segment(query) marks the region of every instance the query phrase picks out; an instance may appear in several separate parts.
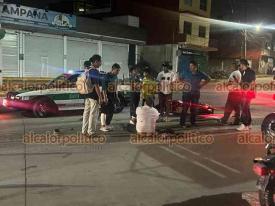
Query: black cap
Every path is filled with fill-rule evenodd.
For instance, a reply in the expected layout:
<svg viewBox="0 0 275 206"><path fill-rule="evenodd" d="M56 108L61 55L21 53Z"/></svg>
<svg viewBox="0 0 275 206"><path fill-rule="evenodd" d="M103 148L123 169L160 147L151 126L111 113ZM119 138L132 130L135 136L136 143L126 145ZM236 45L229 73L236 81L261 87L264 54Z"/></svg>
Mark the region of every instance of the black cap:
<svg viewBox="0 0 275 206"><path fill-rule="evenodd" d="M90 67L91 66L91 62L89 61L85 61L84 63L84 67Z"/></svg>

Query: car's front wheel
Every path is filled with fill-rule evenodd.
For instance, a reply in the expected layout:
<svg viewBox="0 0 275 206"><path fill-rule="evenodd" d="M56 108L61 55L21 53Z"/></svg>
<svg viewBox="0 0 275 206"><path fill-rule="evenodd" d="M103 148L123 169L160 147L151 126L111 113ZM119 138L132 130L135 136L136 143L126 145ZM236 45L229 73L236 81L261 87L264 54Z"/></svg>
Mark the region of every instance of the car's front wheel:
<svg viewBox="0 0 275 206"><path fill-rule="evenodd" d="M49 116L52 115L56 115L58 113L58 109L56 104L52 101L46 98L41 98L37 100L36 100L33 105L33 113L36 117L40 118L44 118Z"/></svg>

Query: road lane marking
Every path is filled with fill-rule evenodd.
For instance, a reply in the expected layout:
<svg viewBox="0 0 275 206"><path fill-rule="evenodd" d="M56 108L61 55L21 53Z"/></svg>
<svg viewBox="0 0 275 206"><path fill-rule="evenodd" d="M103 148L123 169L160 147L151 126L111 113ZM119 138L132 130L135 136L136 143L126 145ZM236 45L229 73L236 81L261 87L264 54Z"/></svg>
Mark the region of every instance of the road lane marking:
<svg viewBox="0 0 275 206"><path fill-rule="evenodd" d="M195 165L202 168L215 175L221 178L226 178L226 176L202 164L197 161L190 159L185 156L178 153L166 147L162 146L159 147L166 151L182 159L187 160L188 160Z"/></svg>
<svg viewBox="0 0 275 206"><path fill-rule="evenodd" d="M199 156L204 159L209 161L226 169L232 172L239 174L240 174L242 173L238 170L224 164L213 159L206 157L201 156L201 154L193 151L181 145L176 145L177 148L180 148L194 155Z"/></svg>

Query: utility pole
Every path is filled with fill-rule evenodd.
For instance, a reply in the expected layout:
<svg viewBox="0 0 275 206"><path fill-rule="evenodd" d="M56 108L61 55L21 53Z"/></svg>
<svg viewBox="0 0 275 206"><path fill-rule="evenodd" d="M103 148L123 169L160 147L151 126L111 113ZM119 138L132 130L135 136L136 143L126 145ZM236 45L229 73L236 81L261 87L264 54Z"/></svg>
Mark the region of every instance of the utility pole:
<svg viewBox="0 0 275 206"><path fill-rule="evenodd" d="M244 34L244 42L245 40L244 45L244 55L246 60L247 58L247 29L245 29Z"/></svg>

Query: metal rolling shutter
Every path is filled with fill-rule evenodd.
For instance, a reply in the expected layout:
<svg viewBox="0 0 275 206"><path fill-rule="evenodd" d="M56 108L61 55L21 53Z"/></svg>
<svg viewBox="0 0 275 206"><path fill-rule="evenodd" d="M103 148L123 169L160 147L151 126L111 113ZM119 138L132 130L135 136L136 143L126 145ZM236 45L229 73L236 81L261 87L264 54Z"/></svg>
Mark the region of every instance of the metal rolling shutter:
<svg viewBox="0 0 275 206"><path fill-rule="evenodd" d="M60 74L64 72L63 64L64 64L63 57L64 59L64 52L63 39L62 37L50 36L35 34L25 34L25 62L24 77L55 77Z"/></svg>
<svg viewBox="0 0 275 206"><path fill-rule="evenodd" d="M19 70L18 63L19 65L18 54L19 50L18 41L18 36L17 34L7 33L4 38L0 41L0 45L2 52L2 65L0 65L3 73L4 78L5 77L19 77Z"/></svg>
<svg viewBox="0 0 275 206"><path fill-rule="evenodd" d="M102 46L102 54L103 62L102 69L105 71L110 71L112 66L114 63L118 63L121 67L121 72L120 70L119 78L122 79L124 74L124 78L128 78L129 77L128 58L129 52L128 45L126 44L119 44L103 43Z"/></svg>
<svg viewBox="0 0 275 206"><path fill-rule="evenodd" d="M67 66L68 70L72 70L74 71L78 70L83 69L83 67L84 61L89 60L92 55L97 54L98 54L98 44L95 42L73 39L69 38L67 44Z"/></svg>

